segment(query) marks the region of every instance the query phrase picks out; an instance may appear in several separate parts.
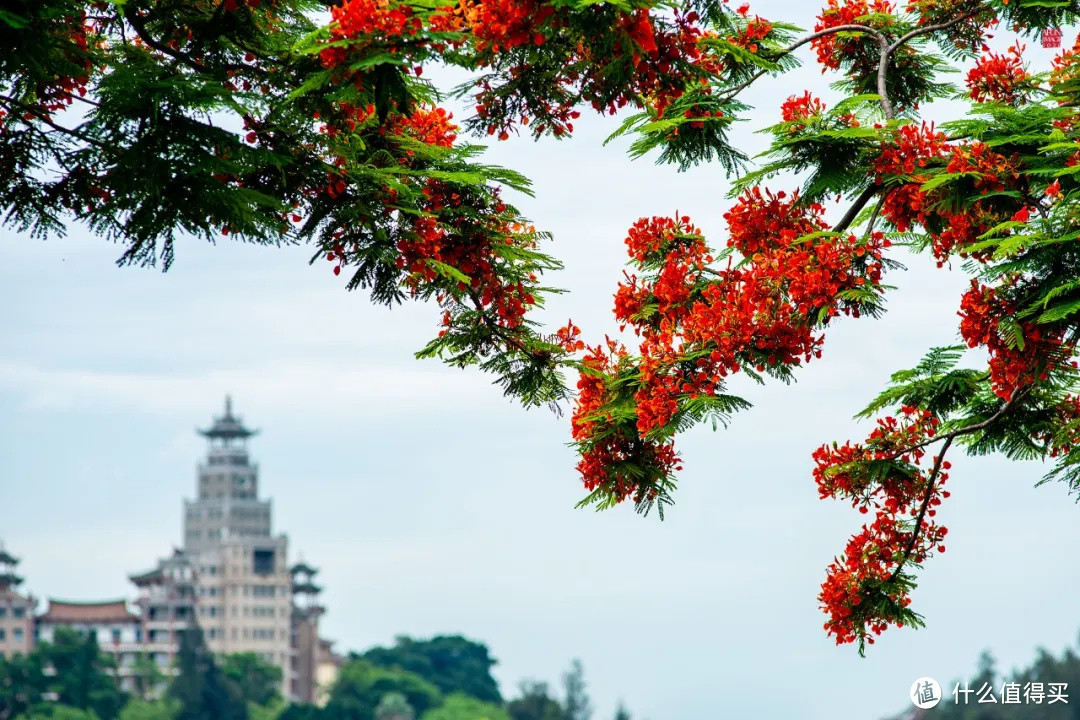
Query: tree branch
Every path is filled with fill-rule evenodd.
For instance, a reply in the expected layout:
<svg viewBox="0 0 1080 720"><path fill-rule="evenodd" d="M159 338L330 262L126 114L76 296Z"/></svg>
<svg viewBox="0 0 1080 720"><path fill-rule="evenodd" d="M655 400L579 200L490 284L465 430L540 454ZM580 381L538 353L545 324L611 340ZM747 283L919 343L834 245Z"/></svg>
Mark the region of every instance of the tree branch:
<svg viewBox="0 0 1080 720"><path fill-rule="evenodd" d="M856 24L848 24L833 27L813 33L798 40L769 59L774 61L778 61L790 54L800 47L819 38L840 32L864 32L875 36L880 41L885 39L879 31L869 26ZM762 68L749 79L729 90L720 100L727 100L733 98L740 92L748 87L763 76L774 71Z"/></svg>
<svg viewBox="0 0 1080 720"><path fill-rule="evenodd" d="M838 223L833 228L833 232L842 233L848 228L858 215L869 200L876 194L879 189L877 185L872 183L862 192Z"/></svg>
<svg viewBox="0 0 1080 720"><path fill-rule="evenodd" d="M944 439L944 443L935 459L929 478L927 489L916 518L912 537L904 551L901 559L888 580L892 581L897 577L911 556L922 532L922 523L933 495L934 486L946 453L956 437L983 429L997 422L1021 399L1030 392L1030 386L1013 392L1009 400L990 417L982 421L933 438L910 447L903 451L892 456L894 458L911 451Z"/></svg>
<svg viewBox="0 0 1080 720"><path fill-rule="evenodd" d="M150 47L169 56L200 73L208 74L207 68L201 63L187 55L175 50L167 45L158 41L150 35L143 20L139 17L136 11L129 7L124 7L123 12L124 17L136 32L139 38Z"/></svg>
<svg viewBox="0 0 1080 720"><path fill-rule="evenodd" d="M886 38L879 36L879 43L880 49L877 79L877 86L883 113L885 116L886 120L894 120L894 110L890 99L888 95L887 84L887 75L889 59L893 51Z"/></svg>
<svg viewBox="0 0 1080 720"><path fill-rule="evenodd" d="M107 144L86 135L74 129L62 126L53 121L47 114L38 109L20 102L6 95L0 95L0 104L6 105L10 108L20 111L25 115L31 115L35 119L64 134L94 145L102 149L112 151L112 147Z"/></svg>
<svg viewBox="0 0 1080 720"><path fill-rule="evenodd" d="M923 521L933 495L934 486L940 471L946 453L953 441L954 437L948 437L936 458L930 474L926 492L915 520L915 524L911 539L907 545L896 568L890 576L889 583L896 578L910 558L921 534Z"/></svg>
<svg viewBox="0 0 1080 720"><path fill-rule="evenodd" d="M918 28L907 33L899 38L889 46L889 53L891 53L910 40L916 37L938 31L948 29L960 23L973 18L980 13L987 9L985 6L980 6L976 10L948 21L941 23Z"/></svg>

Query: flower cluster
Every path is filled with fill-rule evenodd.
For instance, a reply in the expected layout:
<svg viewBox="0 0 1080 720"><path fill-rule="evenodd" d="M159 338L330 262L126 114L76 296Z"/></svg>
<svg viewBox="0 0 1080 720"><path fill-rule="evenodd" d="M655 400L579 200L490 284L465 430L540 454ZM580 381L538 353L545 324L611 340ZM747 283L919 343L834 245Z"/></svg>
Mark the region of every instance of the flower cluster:
<svg viewBox="0 0 1080 720"><path fill-rule="evenodd" d="M615 422L610 410L621 394L615 379L628 370L631 360L624 346L608 338L603 346L590 347L582 362L582 370L577 383L578 397L572 420L572 436L581 449L581 458L577 466L587 492L604 492L614 503L628 499L638 503L654 501L663 482L682 467L671 441L642 438L631 424ZM568 342L568 347L579 348L572 325L566 331L567 336L575 339ZM619 471L631 464L636 470L632 473Z"/></svg>
<svg viewBox="0 0 1080 720"><path fill-rule="evenodd" d="M1050 86L1055 89L1060 86L1073 83L1080 75L1080 35L1072 47L1063 51L1053 58L1049 82ZM1061 102L1065 102L1064 98Z"/></svg>
<svg viewBox="0 0 1080 720"><path fill-rule="evenodd" d="M814 97L809 91L805 91L801 96L790 96L781 106L782 117L785 122L797 122L801 123L813 117L819 116L826 108L825 104L818 98Z"/></svg>
<svg viewBox="0 0 1080 720"><path fill-rule="evenodd" d="M1029 321L1017 321L1013 318L1018 308L1002 295L1001 290L983 285L976 280L972 280L971 287L962 297L960 313L961 321L960 332L969 347L983 347L989 352L990 381L995 393L1003 399L1010 399L1016 392L1048 377L1049 372L1072 356L1073 347L1063 345L1063 330Z"/></svg>
<svg viewBox="0 0 1080 720"><path fill-rule="evenodd" d="M890 143L883 145L874 163L877 183L889 188L882 206L882 215L902 232L920 224L930 235L932 252L940 268L954 252L963 257L987 260L988 254L966 250L987 230L1010 218L1022 221L1027 219L1026 205L1015 201L1002 201L1000 197L985 198L1006 189L1019 190L1021 168L1017 155L1007 157L990 149L985 143L977 142L958 144L949 143L944 134L925 123L920 126L906 125L897 130ZM964 185L962 205L950 202L944 188L924 192L921 186L929 180L931 166L957 176Z"/></svg>
<svg viewBox="0 0 1080 720"><path fill-rule="evenodd" d="M902 626L908 617L909 585L898 581L906 562L921 563L935 551L942 553L947 529L934 521L937 506L950 494L941 488L948 478L949 462L935 458L930 468L923 467L926 443L936 437L939 421L927 411L905 406L898 417L883 417L864 444L826 445L814 452L814 476L821 498L847 498L862 514L874 513L874 519L849 540L843 555L830 565L818 599L829 618L823 627L840 644L853 642L870 643L891 624Z"/></svg>
<svg viewBox="0 0 1080 720"><path fill-rule="evenodd" d="M786 376L790 369L821 355L822 337L818 329L840 313L857 316L870 300L850 294L865 289L872 299L881 280L881 254L889 242L878 232L865 239L824 236L823 206L803 202L796 196L753 188L725 215L730 231L728 245L747 260L738 266L729 259L725 267L712 269L713 258L699 230L685 217L640 219L629 231L626 243L632 262L643 275L628 274L615 295L615 316L625 327L629 324L640 339L638 360L620 355L621 367L633 365L634 383L619 400L632 408L633 437L645 443L670 437L686 404L721 394L727 377L742 370ZM610 413L616 396L593 394L589 402L579 401L575 413L575 438L584 459L594 456L593 434L607 438L618 425L623 435L630 434L622 415L610 424L597 419L605 408ZM589 367L581 376L590 387L609 387L614 381L603 376L610 369ZM587 487L597 479L585 476Z"/></svg>
<svg viewBox="0 0 1080 720"><path fill-rule="evenodd" d="M971 98L980 103L992 100L1014 105L1024 102L1032 86L1031 78L1022 61L1023 46L1018 42L1002 54L991 52L983 55L967 74L966 83Z"/></svg>
<svg viewBox="0 0 1080 720"><path fill-rule="evenodd" d="M815 51L820 64L829 69L839 69L846 64L854 64L853 74L863 73L862 65L876 62L872 39L850 35L826 34L814 39L811 44ZM828 0L828 4L818 17L814 30L817 33L840 26L853 25L875 25L880 23L865 22L870 15L892 15L896 7L888 0Z"/></svg>

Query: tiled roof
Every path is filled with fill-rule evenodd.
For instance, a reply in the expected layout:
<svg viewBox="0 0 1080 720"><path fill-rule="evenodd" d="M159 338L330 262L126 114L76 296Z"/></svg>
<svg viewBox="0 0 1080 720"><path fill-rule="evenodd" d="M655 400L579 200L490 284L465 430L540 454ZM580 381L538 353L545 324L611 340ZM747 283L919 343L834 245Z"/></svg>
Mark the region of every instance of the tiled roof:
<svg viewBox="0 0 1080 720"><path fill-rule="evenodd" d="M90 602L72 602L49 599L47 612L37 618L38 622L59 624L74 623L139 622L139 618L128 610L126 601L122 599L112 601Z"/></svg>

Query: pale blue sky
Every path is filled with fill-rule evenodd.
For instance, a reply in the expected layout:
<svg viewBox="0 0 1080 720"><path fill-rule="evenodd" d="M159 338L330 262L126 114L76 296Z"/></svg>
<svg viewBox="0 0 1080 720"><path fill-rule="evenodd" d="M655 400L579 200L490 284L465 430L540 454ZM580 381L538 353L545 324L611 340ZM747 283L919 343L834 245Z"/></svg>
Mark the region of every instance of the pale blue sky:
<svg viewBox="0 0 1080 720"><path fill-rule="evenodd" d="M524 676L555 681L573 656L582 658L600 720L608 719L622 697L637 718L694 720L729 717L871 720L906 708L910 682L927 674L945 684L972 671L979 650L990 647L1006 669L1026 663L1040 644L1056 652L1077 636L1080 573L1064 552L1080 540L1076 507L1061 486L1032 487L1043 469L996 459L954 460L952 496L940 510L950 531L948 554L930 561L914 598L929 625L924 631L891 631L863 658L825 638L815 596L827 565L862 519L851 508L819 501L810 475L812 450L823 442L865 435L850 419L895 370L912 365L929 345L954 342L962 273L936 270L926 259L901 257L911 268L887 279L896 286L884 320L841 321L829 333L824 358L803 370L794 386L733 384L756 404L727 431L696 430L679 441L686 462L675 506L664 523L635 516L630 506L600 515L572 508L581 495L566 420L511 404L481 375L411 358L437 328L434 307L379 308L330 273L329 263L307 267L309 251L181 242L171 272L113 267L120 250L73 228L69 238L39 242L0 230L0 540L22 560L28 588L38 596L87 599L133 594L125 574L148 567L180 540L181 498L191 496L202 442L196 435L232 392L235 410L264 432L251 443L264 494L273 498L275 529L289 533L292 551L320 568L328 607L323 631L345 650L391 642L395 634L462 633L490 644L506 696ZM614 121L586 116L570 142L511 140L487 156L533 177L538 197L520 204L539 226L556 234L551 250L568 265L554 280L572 292L551 302L545 317L555 324L572 317L592 339L612 330L610 300L622 268L624 231L639 215L687 213L721 246L727 185L718 168L706 167L684 174L625 158L625 144L599 147ZM786 79L763 83L750 102L761 109L738 135L747 148L759 146L753 125L773 122L786 95L832 81L810 66ZM811 4L760 4L761 14L810 26Z"/></svg>

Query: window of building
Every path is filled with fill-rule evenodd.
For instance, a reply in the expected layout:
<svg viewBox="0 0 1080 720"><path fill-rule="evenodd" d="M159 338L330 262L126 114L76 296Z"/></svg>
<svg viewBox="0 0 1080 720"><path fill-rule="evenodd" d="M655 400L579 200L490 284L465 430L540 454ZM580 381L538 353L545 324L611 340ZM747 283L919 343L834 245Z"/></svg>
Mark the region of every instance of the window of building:
<svg viewBox="0 0 1080 720"><path fill-rule="evenodd" d="M0 618L1 618L5 617L7 612L7 608L5 607L0 607Z"/></svg>
<svg viewBox="0 0 1080 720"><path fill-rule="evenodd" d="M5 632L3 628L0 628L0 641L4 640L5 638Z"/></svg>
<svg viewBox="0 0 1080 720"><path fill-rule="evenodd" d="M119 644L121 641L121 631L115 628L112 632L112 640L113 644Z"/></svg>
<svg viewBox="0 0 1080 720"><path fill-rule="evenodd" d="M275 554L273 549L257 549L253 551L252 560L253 571L257 574L273 574L275 566Z"/></svg>
<svg viewBox="0 0 1080 720"><path fill-rule="evenodd" d="M13 618L23 618L25 613L25 609L21 607L14 607L13 610Z"/></svg>

